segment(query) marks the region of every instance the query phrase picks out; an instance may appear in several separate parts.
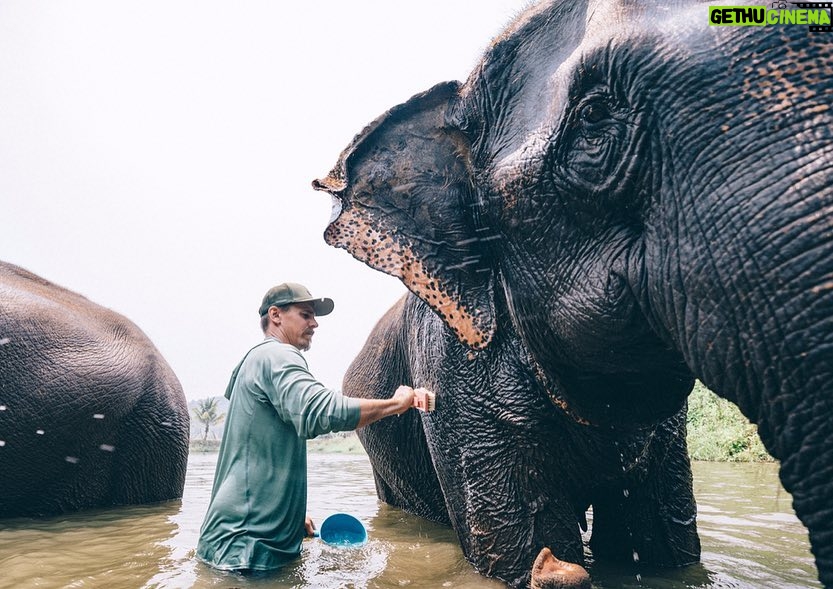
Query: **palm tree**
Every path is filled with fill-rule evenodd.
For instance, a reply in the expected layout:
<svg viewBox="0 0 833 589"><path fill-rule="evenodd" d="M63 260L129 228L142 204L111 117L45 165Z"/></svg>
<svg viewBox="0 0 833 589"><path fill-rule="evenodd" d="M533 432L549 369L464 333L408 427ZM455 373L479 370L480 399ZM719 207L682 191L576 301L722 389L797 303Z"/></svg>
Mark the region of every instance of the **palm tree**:
<svg viewBox="0 0 833 589"><path fill-rule="evenodd" d="M192 409L195 418L205 426L203 440L206 440L211 426L218 425L223 422L226 414L218 414L218 397L201 399L197 401L197 406Z"/></svg>

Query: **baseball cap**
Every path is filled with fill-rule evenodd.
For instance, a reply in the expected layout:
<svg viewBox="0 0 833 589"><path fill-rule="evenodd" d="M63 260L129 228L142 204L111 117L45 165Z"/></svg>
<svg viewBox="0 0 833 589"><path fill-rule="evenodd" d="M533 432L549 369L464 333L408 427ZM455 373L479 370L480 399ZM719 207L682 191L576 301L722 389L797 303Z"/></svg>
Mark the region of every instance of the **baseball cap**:
<svg viewBox="0 0 833 589"><path fill-rule="evenodd" d="M315 316L321 316L329 314L334 309L334 303L332 299L328 298L314 298L306 287L297 283L286 282L278 285L270 289L265 295L259 310L259 316L265 315L271 306L282 306L295 303L309 302L313 304Z"/></svg>

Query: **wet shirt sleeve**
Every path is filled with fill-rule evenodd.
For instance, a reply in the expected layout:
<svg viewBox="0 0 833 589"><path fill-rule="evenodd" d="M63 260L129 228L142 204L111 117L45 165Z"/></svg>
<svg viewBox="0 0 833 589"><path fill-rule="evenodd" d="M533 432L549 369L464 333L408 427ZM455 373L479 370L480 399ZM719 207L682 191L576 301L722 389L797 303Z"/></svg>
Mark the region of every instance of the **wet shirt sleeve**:
<svg viewBox="0 0 833 589"><path fill-rule="evenodd" d="M273 362L269 376L272 386L267 394L270 401L283 421L292 425L300 437L309 439L328 432L354 430L358 424L360 416L360 400L343 395L339 392L328 388L314 378L307 368L306 362L300 352L291 349L284 351L280 362Z"/></svg>

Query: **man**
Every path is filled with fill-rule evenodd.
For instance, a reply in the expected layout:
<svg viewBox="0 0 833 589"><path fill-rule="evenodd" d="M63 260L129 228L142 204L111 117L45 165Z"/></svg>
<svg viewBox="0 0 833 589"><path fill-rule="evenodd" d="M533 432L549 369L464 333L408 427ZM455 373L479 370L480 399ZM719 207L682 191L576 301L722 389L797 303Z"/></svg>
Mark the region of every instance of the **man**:
<svg viewBox="0 0 833 589"><path fill-rule="evenodd" d="M250 350L233 372L225 394L230 402L219 453L211 499L198 542L197 557L209 565L226 570L269 570L278 568L299 555L303 538L314 533L314 523L306 516L307 484L306 440L327 432L353 430L385 417L400 414L412 407L426 408L425 391L401 385L390 399L354 399L327 388L312 376L300 351L309 349L317 322L315 317L329 314L335 305L330 298L314 298L304 285L285 283L268 290L259 309L265 340Z"/></svg>

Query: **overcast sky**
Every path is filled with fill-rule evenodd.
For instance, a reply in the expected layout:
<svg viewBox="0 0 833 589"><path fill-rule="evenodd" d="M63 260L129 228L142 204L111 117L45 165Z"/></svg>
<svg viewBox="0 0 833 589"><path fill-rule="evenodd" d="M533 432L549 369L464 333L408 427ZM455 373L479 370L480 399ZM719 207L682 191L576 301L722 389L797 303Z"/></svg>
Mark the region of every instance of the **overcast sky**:
<svg viewBox="0 0 833 589"><path fill-rule="evenodd" d="M315 295L335 299L335 313L322 319L307 359L314 374L328 386L340 387L343 373L384 311L406 291L399 281L368 268L345 252L328 247L321 237L330 216L330 197L310 189L311 180L325 176L353 136L382 112L441 81L465 78L491 40L527 3L521 0L423 0L412 2L359 0L249 1L0 0L0 259L14 263L127 316L149 335L177 373L190 400L222 394L231 370L248 348L262 338L256 311L266 289L282 281L304 282Z"/></svg>

